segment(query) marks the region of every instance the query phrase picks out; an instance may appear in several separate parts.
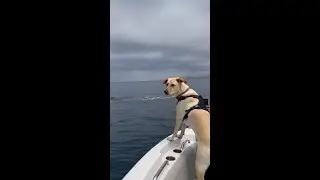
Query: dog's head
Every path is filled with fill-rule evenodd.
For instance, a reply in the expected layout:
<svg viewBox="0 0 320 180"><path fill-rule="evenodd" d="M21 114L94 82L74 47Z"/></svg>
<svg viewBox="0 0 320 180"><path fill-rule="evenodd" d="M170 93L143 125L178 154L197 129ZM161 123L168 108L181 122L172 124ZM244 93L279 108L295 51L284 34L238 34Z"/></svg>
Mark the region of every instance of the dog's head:
<svg viewBox="0 0 320 180"><path fill-rule="evenodd" d="M183 92L182 91L185 86L188 86L186 85L187 81L183 78L179 77L170 77L172 78L167 78L167 79L163 81L164 86L165 84L166 89L164 91L165 94L168 95L178 95Z"/></svg>

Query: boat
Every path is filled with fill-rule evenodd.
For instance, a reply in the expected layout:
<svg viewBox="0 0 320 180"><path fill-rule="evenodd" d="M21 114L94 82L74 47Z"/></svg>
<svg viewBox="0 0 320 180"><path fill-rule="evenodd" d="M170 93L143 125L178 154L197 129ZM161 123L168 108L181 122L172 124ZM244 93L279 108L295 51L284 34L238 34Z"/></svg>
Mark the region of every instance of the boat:
<svg viewBox="0 0 320 180"><path fill-rule="evenodd" d="M196 180L195 166L196 148L196 143L195 134L192 129L186 128L184 136L180 139L176 138L172 141L168 141L167 139L169 136L162 140L144 155L133 167L124 177L123 180Z"/></svg>
<svg viewBox="0 0 320 180"><path fill-rule="evenodd" d="M122 180L193 180L197 179L196 177L195 166L196 152L197 146L195 134L191 128L186 127L184 136L180 139L176 137L171 141L167 140L168 137L172 136L172 134L161 141L145 154L132 168L124 177ZM208 99L204 99L208 110L210 113L210 107L208 103ZM180 134L181 130L177 132Z"/></svg>

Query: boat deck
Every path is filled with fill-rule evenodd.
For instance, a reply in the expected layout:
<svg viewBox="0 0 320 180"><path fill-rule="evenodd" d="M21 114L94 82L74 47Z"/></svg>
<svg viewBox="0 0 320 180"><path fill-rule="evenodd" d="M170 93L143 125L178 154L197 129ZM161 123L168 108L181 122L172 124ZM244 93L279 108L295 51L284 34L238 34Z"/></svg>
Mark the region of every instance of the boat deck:
<svg viewBox="0 0 320 180"><path fill-rule="evenodd" d="M186 127L185 134L182 139L175 138L172 142L168 141L167 137L160 142L145 154L126 175L123 180L176 180L182 180L195 179L194 165L195 153L196 142L195 135L192 129ZM182 144L184 146L182 149Z"/></svg>

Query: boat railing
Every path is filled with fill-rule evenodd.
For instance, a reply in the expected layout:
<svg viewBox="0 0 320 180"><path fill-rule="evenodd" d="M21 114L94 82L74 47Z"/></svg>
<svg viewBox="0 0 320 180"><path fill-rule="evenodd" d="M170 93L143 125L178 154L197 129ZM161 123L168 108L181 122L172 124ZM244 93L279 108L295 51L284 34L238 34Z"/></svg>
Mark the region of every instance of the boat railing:
<svg viewBox="0 0 320 180"><path fill-rule="evenodd" d="M180 150L183 150L185 146L186 143L190 143L190 140L185 140L181 145Z"/></svg>
<svg viewBox="0 0 320 180"><path fill-rule="evenodd" d="M157 172L154 176L152 180L157 180L159 176L163 170L166 165L167 165L169 161L167 160L165 161L164 161L162 165L160 167Z"/></svg>

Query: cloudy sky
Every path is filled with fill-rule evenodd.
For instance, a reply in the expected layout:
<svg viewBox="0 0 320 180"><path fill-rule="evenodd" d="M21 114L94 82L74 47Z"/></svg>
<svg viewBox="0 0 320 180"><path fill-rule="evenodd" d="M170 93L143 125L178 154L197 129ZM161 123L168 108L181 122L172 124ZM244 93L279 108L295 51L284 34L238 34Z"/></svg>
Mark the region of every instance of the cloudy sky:
<svg viewBox="0 0 320 180"><path fill-rule="evenodd" d="M189 77L196 76L204 76L209 75L210 55L210 0L110 0L110 59L111 81L137 81L156 80L163 79L170 76L185 76Z"/></svg>

